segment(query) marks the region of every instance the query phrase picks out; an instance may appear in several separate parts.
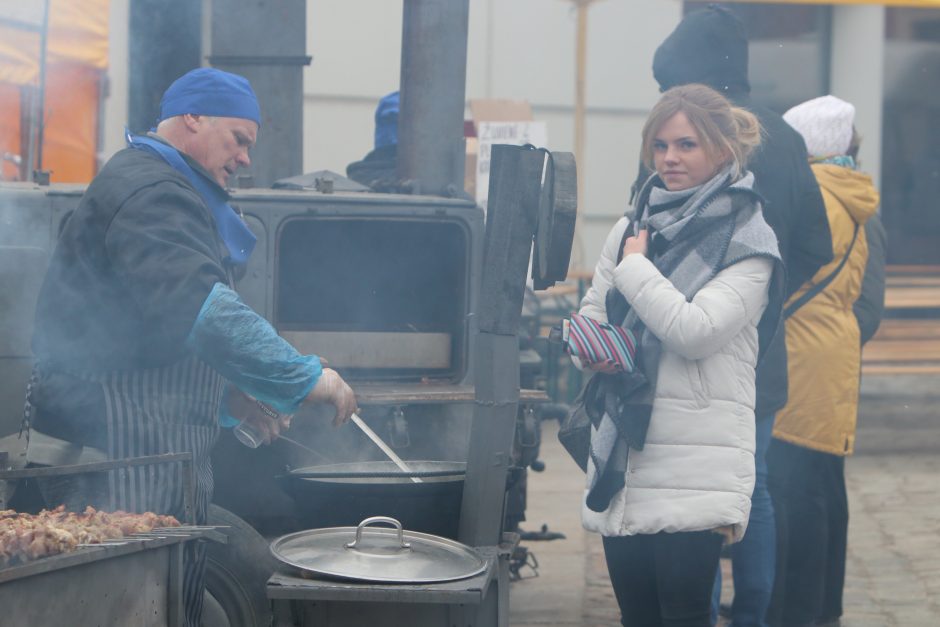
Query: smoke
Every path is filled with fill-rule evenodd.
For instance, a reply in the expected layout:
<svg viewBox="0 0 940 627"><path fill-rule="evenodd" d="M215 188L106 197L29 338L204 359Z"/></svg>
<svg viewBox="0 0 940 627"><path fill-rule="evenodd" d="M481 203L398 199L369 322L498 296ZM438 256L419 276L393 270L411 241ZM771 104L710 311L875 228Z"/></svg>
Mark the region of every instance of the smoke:
<svg viewBox="0 0 940 627"><path fill-rule="evenodd" d="M390 199L364 216L361 204L349 205L327 220L303 220L312 206L335 207L339 198L318 194L283 195L277 205L246 193L239 204L257 223L261 244L239 288L248 303L285 329L345 328L367 345L372 333L390 333L413 338L420 334L445 334L450 337L449 367L401 369L396 367L343 369L341 354L335 364L348 379L382 383L389 391L408 389L420 400L424 386L453 386L468 381L469 322L472 300L474 242L483 237L478 211L460 206L443 214L435 207L409 199ZM20 343L18 373L3 378L5 407L21 408L31 361L29 345L36 299L64 212L77 207L79 194L48 196L45 189L31 188L14 196L0 192L5 243L29 244L35 257L24 257L21 251L9 253L2 292L4 317L0 345L13 338ZM286 435L324 454L322 459L284 441L254 452L238 444L216 456L216 491L235 496L227 505L240 514L257 509L267 499L284 506L288 501L275 480L289 468L332 463L385 460L383 454L355 426L331 427L332 407L303 408ZM444 402L426 405L404 403L363 407L362 417L406 460L466 461L472 404ZM67 350L68 343L47 336L36 341L59 351ZM19 411L13 411L4 432L13 432L19 428ZM62 318L72 325L81 323L78 311L61 311ZM80 364L87 356L58 354ZM282 236L276 247L270 236L273 232ZM398 358L375 352L376 360ZM104 328L116 328L116 321L105 321ZM104 308L93 313L100 323Z"/></svg>
<svg viewBox="0 0 940 627"><path fill-rule="evenodd" d="M0 437L19 432L26 386L32 367L31 339L36 302L56 237L58 222L55 218L61 212L54 210L54 205L74 205L78 200L78 194L61 194L54 198L48 194L48 188L39 188L26 183L0 185L0 408Z"/></svg>

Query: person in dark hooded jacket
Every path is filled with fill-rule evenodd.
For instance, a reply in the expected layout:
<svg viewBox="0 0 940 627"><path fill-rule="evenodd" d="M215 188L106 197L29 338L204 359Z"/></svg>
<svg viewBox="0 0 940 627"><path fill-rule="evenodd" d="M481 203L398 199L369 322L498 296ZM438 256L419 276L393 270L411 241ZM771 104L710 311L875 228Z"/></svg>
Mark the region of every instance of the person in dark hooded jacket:
<svg viewBox="0 0 940 627"><path fill-rule="evenodd" d="M705 9L688 14L655 51L652 70L662 92L687 83L702 83L716 89L736 105L744 107L756 115L765 133L764 140L748 166L755 176L755 189L764 199L764 217L775 233L787 272L785 293L771 300L779 305L833 258L831 237L822 196L809 165L804 140L776 112L751 102L748 75L748 42L743 23L733 12L716 5L710 5ZM762 354L757 373L757 393L755 413L757 419L755 460L757 468L757 480L753 495L748 533L732 550L735 590L732 625L763 627L773 588L775 565L775 525L773 507L767 487L766 451L770 442L774 416L787 402L787 372L786 349L783 332L766 324L760 327ZM633 190L640 189L648 174L642 170ZM776 319L769 305L764 319Z"/></svg>
<svg viewBox="0 0 940 627"><path fill-rule="evenodd" d="M400 96L399 92L395 91L381 98L375 113L374 149L361 160L351 163L347 166L347 177L376 191L395 191L398 182L397 169L398 121Z"/></svg>

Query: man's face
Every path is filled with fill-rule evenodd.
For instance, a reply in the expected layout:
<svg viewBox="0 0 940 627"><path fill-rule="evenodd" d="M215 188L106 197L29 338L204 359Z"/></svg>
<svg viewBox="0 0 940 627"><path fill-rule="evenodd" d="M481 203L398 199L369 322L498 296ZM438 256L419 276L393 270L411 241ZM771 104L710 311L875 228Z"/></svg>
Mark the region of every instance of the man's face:
<svg viewBox="0 0 940 627"><path fill-rule="evenodd" d="M186 148L186 153L206 169L219 185L224 187L228 178L240 167L246 167L250 165L249 151L255 144L257 138L258 126L254 121L238 118L223 117L191 116L190 127L193 132Z"/></svg>

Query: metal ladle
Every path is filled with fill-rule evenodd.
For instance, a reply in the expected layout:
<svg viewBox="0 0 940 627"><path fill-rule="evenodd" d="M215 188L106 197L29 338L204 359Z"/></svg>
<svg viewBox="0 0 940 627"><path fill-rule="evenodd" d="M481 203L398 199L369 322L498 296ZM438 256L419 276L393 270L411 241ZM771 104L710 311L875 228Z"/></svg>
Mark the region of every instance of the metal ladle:
<svg viewBox="0 0 940 627"><path fill-rule="evenodd" d="M413 471L357 414L353 413L351 417L352 422L393 462L394 462L399 469L410 475ZM424 483L419 477L410 476L411 481L415 483Z"/></svg>

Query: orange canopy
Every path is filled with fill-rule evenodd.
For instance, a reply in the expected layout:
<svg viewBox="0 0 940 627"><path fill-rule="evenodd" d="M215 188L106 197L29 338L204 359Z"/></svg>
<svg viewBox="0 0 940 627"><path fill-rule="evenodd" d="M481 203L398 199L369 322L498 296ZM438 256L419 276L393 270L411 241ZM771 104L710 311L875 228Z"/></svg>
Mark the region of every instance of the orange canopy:
<svg viewBox="0 0 940 627"><path fill-rule="evenodd" d="M108 26L109 0L49 0L49 22L47 56L47 63L63 61L74 62L98 69L106 69L108 58ZM37 83L39 72L39 51L43 4L43 0L0 0L0 81L22 85Z"/></svg>
<svg viewBox="0 0 940 627"><path fill-rule="evenodd" d="M52 170L52 180L58 182L87 182L95 175L97 167L98 135L101 84L108 59L108 32L109 0L50 0L47 40L43 148L43 169ZM34 93L39 84L41 30L43 18L44 0L0 0L0 157L5 153L26 158L24 123L30 116L28 92ZM0 166L0 179L17 176L15 169L8 158Z"/></svg>

